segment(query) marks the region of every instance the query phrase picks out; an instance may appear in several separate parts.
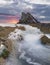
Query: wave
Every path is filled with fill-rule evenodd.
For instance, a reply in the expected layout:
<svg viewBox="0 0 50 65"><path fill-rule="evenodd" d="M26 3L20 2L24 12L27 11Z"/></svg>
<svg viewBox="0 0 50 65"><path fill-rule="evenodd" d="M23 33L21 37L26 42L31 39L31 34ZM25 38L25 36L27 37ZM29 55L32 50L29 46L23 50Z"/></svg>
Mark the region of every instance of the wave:
<svg viewBox="0 0 50 65"><path fill-rule="evenodd" d="M35 27L33 27L28 25L20 25L18 24L18 26L24 26L26 29L25 31L19 30L19 29L16 29L15 31L10 33L8 38L11 39L13 41L13 45L15 48L16 51L15 52L16 54L15 54L15 57L16 55L19 55L19 58L20 60L23 60L30 64L30 65L50 65L50 49L45 46L41 44L40 38L44 35L45 35L40 31L41 30ZM23 40L20 40L20 34L23 37ZM17 62L16 60L17 60L17 58L12 60L14 62L16 61ZM13 65L13 63L12 62L9 64L8 65L11 65L11 64ZM17 54L18 52L19 54ZM21 65L21 64L18 64ZM15 63L14 64L15 65ZM10 57L11 58L11 57ZM10 60L11 61L11 60ZM19 61L19 60L18 60ZM20 62L19 62L20 63ZM16 63L17 64L17 63Z"/></svg>

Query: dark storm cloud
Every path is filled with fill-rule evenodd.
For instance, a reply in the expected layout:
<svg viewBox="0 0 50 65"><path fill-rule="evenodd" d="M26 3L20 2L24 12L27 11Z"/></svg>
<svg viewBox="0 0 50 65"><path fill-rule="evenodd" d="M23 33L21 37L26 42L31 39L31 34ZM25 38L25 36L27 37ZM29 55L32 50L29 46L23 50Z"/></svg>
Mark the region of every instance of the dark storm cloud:
<svg viewBox="0 0 50 65"><path fill-rule="evenodd" d="M9 4L10 5L4 4L5 5L0 7L3 7L1 8L8 9L9 13L14 14L18 13L19 11L19 13L23 11L28 8L29 9L30 8L31 10L32 6L30 5L27 4L27 2L26 4L24 0L13 0L13 3ZM7 0L9 1L11 0ZM4 0L4 1L5 1L6 0ZM4 11L3 10L3 12L4 12ZM5 13L6 13L6 12L5 11Z"/></svg>
<svg viewBox="0 0 50 65"><path fill-rule="evenodd" d="M1 4L0 2L0 13L6 14L15 15L16 17L16 15L20 17L21 13L21 12L25 11L23 12L30 12L34 17L34 14L36 18L37 16L37 19L41 21L42 20L50 21L50 5L47 4L50 3L50 0L44 0L45 1L43 4L38 4L37 5L36 0L34 0L35 2L34 4L33 0L29 1L31 0L1 0L3 1L0 0ZM42 0L41 1L42 3L43 0ZM39 2L40 0L38 0ZM32 1L32 2L31 3L31 1ZM2 4L2 2L3 2L3 3ZM45 4L44 5L44 3L45 3Z"/></svg>
<svg viewBox="0 0 50 65"><path fill-rule="evenodd" d="M44 20L49 21L50 21L50 6L47 5L37 4L32 5L34 6L34 9L31 10L31 13L34 15L36 15L37 19L42 20L46 21Z"/></svg>

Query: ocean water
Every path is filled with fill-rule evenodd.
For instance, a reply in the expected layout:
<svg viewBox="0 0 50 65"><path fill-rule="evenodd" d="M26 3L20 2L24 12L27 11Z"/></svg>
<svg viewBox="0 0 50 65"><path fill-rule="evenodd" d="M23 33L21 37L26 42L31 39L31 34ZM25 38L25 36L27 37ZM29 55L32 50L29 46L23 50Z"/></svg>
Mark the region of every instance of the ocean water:
<svg viewBox="0 0 50 65"><path fill-rule="evenodd" d="M18 25L16 26L24 26L26 30L24 31L17 29L13 30L15 31L10 33L8 38L12 40L13 45L12 49L13 49L9 57L6 61L6 64L4 65L50 65L50 48L47 47L43 45L42 44L40 40L40 38L44 35L43 32L39 31L41 30L39 29L38 28L27 25L16 24ZM50 37L49 38L50 34L45 34L49 39ZM21 39L22 37L22 41Z"/></svg>

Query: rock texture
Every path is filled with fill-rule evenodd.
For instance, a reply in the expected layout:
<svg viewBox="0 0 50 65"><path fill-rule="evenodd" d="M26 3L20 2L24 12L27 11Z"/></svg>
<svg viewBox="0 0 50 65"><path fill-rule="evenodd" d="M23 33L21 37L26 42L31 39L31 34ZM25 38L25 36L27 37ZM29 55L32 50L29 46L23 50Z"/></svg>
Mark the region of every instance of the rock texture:
<svg viewBox="0 0 50 65"><path fill-rule="evenodd" d="M4 65L6 58L8 58L8 57L12 50L12 41L9 39L4 38L0 38L0 44L2 44L6 47L5 48L1 54L0 57L0 65Z"/></svg>
<svg viewBox="0 0 50 65"><path fill-rule="evenodd" d="M50 23L41 23L34 17L29 13L26 13L22 12L21 19L19 20L19 24L28 24L34 27L38 27L42 32L46 33L50 33Z"/></svg>
<svg viewBox="0 0 50 65"><path fill-rule="evenodd" d="M12 41L10 39L2 38L1 36L0 40L0 44L1 44L5 45L8 51L11 52L12 48Z"/></svg>
<svg viewBox="0 0 50 65"><path fill-rule="evenodd" d="M19 23L24 23L22 24L26 23L24 24L35 23L39 23L30 13L26 13L22 12L22 15L20 21L19 19Z"/></svg>
<svg viewBox="0 0 50 65"><path fill-rule="evenodd" d="M44 44L50 45L50 39L44 35L41 39L41 42Z"/></svg>

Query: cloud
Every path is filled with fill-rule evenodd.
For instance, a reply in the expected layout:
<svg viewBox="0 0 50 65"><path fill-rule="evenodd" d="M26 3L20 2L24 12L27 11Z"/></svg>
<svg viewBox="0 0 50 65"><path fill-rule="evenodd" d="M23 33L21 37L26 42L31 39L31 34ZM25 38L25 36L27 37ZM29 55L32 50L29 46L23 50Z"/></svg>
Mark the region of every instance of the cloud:
<svg viewBox="0 0 50 65"><path fill-rule="evenodd" d="M23 11L28 11L26 10L31 11L29 10L33 9L32 5L30 5L23 0L0 0L0 9L5 11L0 11L0 13L3 12L1 13L6 12L4 13L8 12L10 14L14 14L21 13Z"/></svg>
<svg viewBox="0 0 50 65"><path fill-rule="evenodd" d="M38 4L33 5L35 8L30 12L34 15L37 15L35 17L40 21L50 21L50 13L49 15L50 11L50 6L46 5Z"/></svg>
<svg viewBox="0 0 50 65"><path fill-rule="evenodd" d="M30 0L32 1L28 0L24 0L27 2L37 4L45 4L50 5L50 0Z"/></svg>
<svg viewBox="0 0 50 65"><path fill-rule="evenodd" d="M11 0L0 0L0 7L5 5L9 5L13 3L15 1Z"/></svg>
<svg viewBox="0 0 50 65"><path fill-rule="evenodd" d="M25 11L23 12L29 12L34 16L35 14L35 18L36 17L40 20L50 20L50 13L49 15L50 11L50 0L0 0L0 13L7 14L9 14L20 17L21 16L21 12Z"/></svg>

